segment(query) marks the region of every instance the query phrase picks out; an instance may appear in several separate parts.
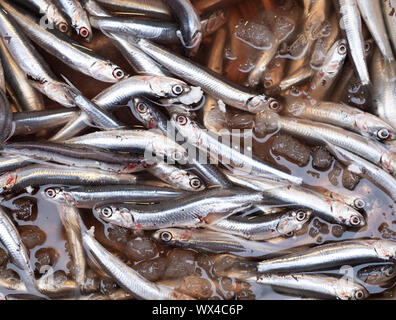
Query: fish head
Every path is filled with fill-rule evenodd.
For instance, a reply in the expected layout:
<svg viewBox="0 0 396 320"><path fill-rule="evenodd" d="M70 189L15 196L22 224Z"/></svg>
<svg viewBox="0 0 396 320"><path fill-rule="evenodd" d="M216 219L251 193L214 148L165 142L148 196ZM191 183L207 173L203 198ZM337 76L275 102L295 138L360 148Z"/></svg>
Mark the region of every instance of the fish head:
<svg viewBox="0 0 396 320"><path fill-rule="evenodd" d="M178 185L185 190L190 191L202 191L206 188L204 184L200 178L198 176L191 172L184 170L176 170L169 174L169 179L173 181Z"/></svg>
<svg viewBox="0 0 396 320"><path fill-rule="evenodd" d="M327 199L330 204L332 213L333 212L335 220L339 223L351 227L359 228L366 225L366 221L362 214L356 210L340 201L333 200Z"/></svg>
<svg viewBox="0 0 396 320"><path fill-rule="evenodd" d="M181 241L182 242L187 240L190 238L190 234L191 232L187 229L168 228L166 229L161 229L152 234L152 239L159 243L159 244L166 245L175 245Z"/></svg>
<svg viewBox="0 0 396 320"><path fill-rule="evenodd" d="M254 113L258 113L262 111L271 111L276 113L280 112L282 108L282 104L277 100L272 98L269 98L263 95L257 95L255 96L254 96L248 101L246 106L249 112Z"/></svg>
<svg viewBox="0 0 396 320"><path fill-rule="evenodd" d="M125 78L127 75L119 66L115 65L109 61L95 61L92 65L88 67L88 71L91 76L96 79L109 83L114 83L119 81Z"/></svg>
<svg viewBox="0 0 396 320"><path fill-rule="evenodd" d="M133 217L129 210L121 205L115 204L96 204L93 209L94 214L98 215L100 218L106 222L123 227L128 228L133 228L135 225Z"/></svg>
<svg viewBox="0 0 396 320"><path fill-rule="evenodd" d="M168 77L160 76L147 76L145 80L146 80L152 92L159 98L176 98L181 96L186 93L187 93L191 90L189 85L182 81L177 79Z"/></svg>
<svg viewBox="0 0 396 320"><path fill-rule="evenodd" d="M379 258L380 258L384 260L394 260L396 257L396 242L387 240L379 240L374 242L374 248Z"/></svg>
<svg viewBox="0 0 396 320"><path fill-rule="evenodd" d="M360 279L365 282L374 285L379 285L387 283L388 281L396 276L396 266L392 263L393 264L389 264L383 265L385 264L376 265L367 267L360 270L358 272L359 279Z"/></svg>
<svg viewBox="0 0 396 320"><path fill-rule="evenodd" d="M83 38L85 40L83 41L90 42L92 39L92 29L89 23L84 23L83 20L87 21L88 20L89 21L87 16L86 15L85 11L81 11L81 12L83 15L84 16L80 16L80 13L76 11L75 14L75 21L79 21L80 23L79 25L75 25L74 27L79 36Z"/></svg>
<svg viewBox="0 0 396 320"><path fill-rule="evenodd" d="M219 29L221 26L225 24L227 18L224 9L219 9L210 14L210 16L206 19L202 21L201 20L201 25L203 34L208 35Z"/></svg>
<svg viewBox="0 0 396 320"><path fill-rule="evenodd" d="M50 187L45 189L42 193L46 199L59 203L70 205L74 205L75 202L72 195L61 187Z"/></svg>
<svg viewBox="0 0 396 320"><path fill-rule="evenodd" d="M300 210L296 211L291 211L282 215L279 221L277 228L278 232L284 235L289 235L301 229L305 223L309 220L312 214L312 211L308 210Z"/></svg>
<svg viewBox="0 0 396 320"><path fill-rule="evenodd" d="M396 132L394 128L390 125L381 119L366 113L363 113L356 116L356 119L354 125L361 133L362 135L374 137L376 139L382 141L390 141L396 139Z"/></svg>
<svg viewBox="0 0 396 320"><path fill-rule="evenodd" d="M386 151L388 152L384 152L381 158L381 166L391 174L394 175L396 172L396 152L390 151Z"/></svg>
<svg viewBox="0 0 396 320"><path fill-rule="evenodd" d="M171 115L170 120L172 125L177 131L182 136L186 139L187 139L187 142L192 144L193 145L199 145L201 138L200 134L202 129L200 127L196 122L186 115L178 113L175 113Z"/></svg>
<svg viewBox="0 0 396 320"><path fill-rule="evenodd" d="M362 300L366 299L369 295L368 291L360 284L355 282L348 278L344 277L342 277L336 281L335 288L335 292L338 299L343 300Z"/></svg>
<svg viewBox="0 0 396 320"><path fill-rule="evenodd" d="M146 151L144 155L145 159L152 159L152 154L154 154L158 161L165 161L166 157L166 164L175 164L176 162L182 164L186 164L188 160L188 154L186 149L182 146L175 142L175 141L164 135L160 135L155 139L152 140L151 146L151 150L146 149Z"/></svg>
<svg viewBox="0 0 396 320"><path fill-rule="evenodd" d="M49 21L53 21L55 25L56 29L63 33L67 33L70 29L70 27L67 21L60 12L58 8L55 4L51 3L47 8L46 13L46 19Z"/></svg>
<svg viewBox="0 0 396 320"><path fill-rule="evenodd" d="M151 129L158 128L158 124L157 121L158 117L156 115L156 111L149 102L143 99L139 98L134 98L136 99L131 100L128 104L132 113L138 121L140 121L147 129Z"/></svg>
<svg viewBox="0 0 396 320"><path fill-rule="evenodd" d="M66 107L75 107L76 105L73 98L72 91L71 87L64 83L56 81L55 82L41 81L36 80L29 78L29 83L35 88L44 94L52 100L57 102L62 105Z"/></svg>
<svg viewBox="0 0 396 320"><path fill-rule="evenodd" d="M7 173L0 176L0 193L3 193L8 191L12 189L15 185L17 181L17 177L16 173L12 172L8 173Z"/></svg>

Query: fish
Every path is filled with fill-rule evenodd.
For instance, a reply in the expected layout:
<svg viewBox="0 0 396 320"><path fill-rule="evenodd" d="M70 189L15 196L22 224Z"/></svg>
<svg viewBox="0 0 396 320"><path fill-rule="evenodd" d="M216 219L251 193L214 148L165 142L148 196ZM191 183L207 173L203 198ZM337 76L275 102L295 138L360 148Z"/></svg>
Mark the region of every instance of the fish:
<svg viewBox="0 0 396 320"><path fill-rule="evenodd" d="M355 67L355 69L358 74L363 86L370 84L370 78L365 57L364 42L362 30L362 25L360 12L358 6L357 0L338 0L340 18L342 23L341 28L345 34L350 48L350 54Z"/></svg>
<svg viewBox="0 0 396 320"><path fill-rule="evenodd" d="M201 87L207 93L226 104L245 111L256 113L262 110L276 110L280 108L280 103L276 100L261 94L256 94L248 92L245 88L238 86L223 78L216 73L168 50L145 39L131 39L130 41L135 42L140 49L166 68L172 73L194 85Z"/></svg>
<svg viewBox="0 0 396 320"><path fill-rule="evenodd" d="M357 272L357 277L362 281L371 285L382 285L388 282L396 276L396 269L394 264L374 264L364 267L360 268Z"/></svg>
<svg viewBox="0 0 396 320"><path fill-rule="evenodd" d="M191 300L192 298L184 294L178 292L168 287L161 285L157 285L147 280L138 273L108 251L95 239L94 234L94 227L84 232L82 236L84 245L87 252L91 254L104 270L115 279L120 286L137 298L151 300L183 300L187 299Z"/></svg>
<svg viewBox="0 0 396 320"><path fill-rule="evenodd" d="M295 117L325 123L349 130L370 138L376 139L383 142L393 140L396 138L396 133L394 128L380 118L356 108L347 105L343 103L338 103L322 101L313 104L308 100L302 100L296 99L294 102L286 107L284 114Z"/></svg>
<svg viewBox="0 0 396 320"><path fill-rule="evenodd" d="M187 138L189 143L206 152L209 151L209 155L215 157L221 156L221 161L231 165L249 173L264 176L272 175L280 179L284 179L296 184L302 184L302 178L292 176L244 154L239 151L234 149L229 146L219 142L217 138L210 135L200 127L198 123L184 115L173 114L171 117L171 123L183 137Z"/></svg>
<svg viewBox="0 0 396 320"><path fill-rule="evenodd" d="M345 225L351 227L363 227L366 223L364 217L356 210L342 202L321 195L302 186L295 186L283 183L275 183L271 180L259 179L254 179L241 175L229 173L227 176L234 184L257 191L262 192L264 196L275 200L279 200L287 204L291 204L310 209L314 211L313 214L322 217L323 219Z"/></svg>
<svg viewBox="0 0 396 320"><path fill-rule="evenodd" d="M257 267L258 273L278 272L300 272L309 271L311 272L316 270L336 268L346 265L358 264L372 262L383 262L394 261L396 257L396 242L385 240L363 240L358 239L324 244L307 250L301 253L292 254L277 258L265 260L258 263Z"/></svg>
<svg viewBox="0 0 396 320"><path fill-rule="evenodd" d="M80 2L76 0L53 0L56 4L69 19L70 19L71 25L78 35L86 41L90 42L92 38L92 31L87 14L83 8Z"/></svg>
<svg viewBox="0 0 396 320"><path fill-rule="evenodd" d="M394 12L395 9L394 4L392 0L385 0L381 2L382 4L381 8L382 8L383 17L386 25L386 27L391 44L393 49L396 50L396 33L395 16Z"/></svg>
<svg viewBox="0 0 396 320"><path fill-rule="evenodd" d="M315 74L315 70L313 70L310 66L307 66L300 68L293 73L292 73L285 77L281 80L278 86L280 90L281 91L285 91L291 87L294 86L304 83L310 80Z"/></svg>
<svg viewBox="0 0 396 320"><path fill-rule="evenodd" d="M184 48L185 48L188 55L194 55L198 50L203 37L202 27L200 19L198 14L192 4L190 0L166 0L164 1L169 8L172 14L178 22L180 30L177 31L177 35Z"/></svg>
<svg viewBox="0 0 396 320"><path fill-rule="evenodd" d="M102 82L115 83L128 76L119 66L105 58L100 56L91 50L70 39L65 35L56 30L46 29L40 26L37 20L27 12L20 9L15 6L7 0L1 0L1 4L13 18L23 29L25 34L35 43L52 55L56 57L75 70Z"/></svg>
<svg viewBox="0 0 396 320"><path fill-rule="evenodd" d="M33 164L32 165L21 168L5 173L0 176L0 194L8 193L20 191L30 186L39 186L47 184L86 185L122 184L134 184L136 181L136 177L130 174L115 174L110 172L94 169L70 168L66 166L62 166L58 165L54 166Z"/></svg>
<svg viewBox="0 0 396 320"><path fill-rule="evenodd" d="M43 190L42 194L47 199L52 202L74 207L88 209L99 203L129 202L155 202L177 198L181 198L186 195L186 192L167 187L161 187L145 185L106 185L102 186L51 186Z"/></svg>
<svg viewBox="0 0 396 320"><path fill-rule="evenodd" d="M381 2L374 2L367 0L357 0L358 5L360 13L368 28L383 56L389 61L394 60L394 56L392 50L387 33L387 31L383 17L381 6Z"/></svg>
<svg viewBox="0 0 396 320"><path fill-rule="evenodd" d="M308 222L312 214L312 211L306 210L293 210L285 213L281 212L280 213L270 214L247 221L243 221L230 218L221 220L209 226L209 229L228 234L232 234L249 240L260 241L274 238L282 236L289 236L302 228L304 224Z"/></svg>
<svg viewBox="0 0 396 320"><path fill-rule="evenodd" d="M98 205L94 206L93 211L102 219L107 222L127 228L133 229L156 230L154 229L173 227L190 227L195 228L213 223L215 221L226 218L251 206L256 203L260 203L264 201L263 197L261 193L242 190L233 188L235 189L211 189L191 195L182 199L172 200L155 205L136 205L127 203Z"/></svg>
<svg viewBox="0 0 396 320"><path fill-rule="evenodd" d="M14 122L13 124L13 117L11 108L10 104L6 95L6 92L0 89L0 126L2 129L0 133L0 143L3 144L12 134Z"/></svg>

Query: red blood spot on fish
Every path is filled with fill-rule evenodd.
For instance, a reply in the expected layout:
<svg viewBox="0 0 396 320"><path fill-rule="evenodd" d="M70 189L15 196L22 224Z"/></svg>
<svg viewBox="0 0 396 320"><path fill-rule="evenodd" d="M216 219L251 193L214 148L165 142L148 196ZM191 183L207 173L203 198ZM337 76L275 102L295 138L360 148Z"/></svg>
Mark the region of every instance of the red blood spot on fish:
<svg viewBox="0 0 396 320"><path fill-rule="evenodd" d="M15 178L12 176L10 176L6 181L6 185L10 185L11 184L15 181Z"/></svg>
<svg viewBox="0 0 396 320"><path fill-rule="evenodd" d="M135 227L140 229L143 228L143 225L139 224L135 224Z"/></svg>

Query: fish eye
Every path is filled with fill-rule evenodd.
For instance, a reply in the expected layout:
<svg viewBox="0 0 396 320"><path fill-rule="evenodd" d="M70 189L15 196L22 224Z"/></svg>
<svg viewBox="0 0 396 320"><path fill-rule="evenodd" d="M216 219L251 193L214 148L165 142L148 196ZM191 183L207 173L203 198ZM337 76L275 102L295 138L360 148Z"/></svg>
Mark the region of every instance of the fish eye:
<svg viewBox="0 0 396 320"><path fill-rule="evenodd" d="M371 48L371 46L370 42L366 42L364 48L367 53Z"/></svg>
<svg viewBox="0 0 396 320"><path fill-rule="evenodd" d="M136 106L137 111L140 113L146 113L148 109L146 104L141 102L139 102Z"/></svg>
<svg viewBox="0 0 396 320"><path fill-rule="evenodd" d="M279 110L281 105L280 104L278 101L275 100L273 101L269 104L269 108L274 111L278 111Z"/></svg>
<svg viewBox="0 0 396 320"><path fill-rule="evenodd" d="M196 178L194 178L190 180L190 186L193 188L197 189L201 187L201 183L200 179Z"/></svg>
<svg viewBox="0 0 396 320"><path fill-rule="evenodd" d="M113 212L113 210L109 207L106 207L102 208L100 212L102 216L106 218L110 218L112 216Z"/></svg>
<svg viewBox="0 0 396 320"><path fill-rule="evenodd" d="M377 134L377 137L382 140L385 140L389 138L390 134L388 130L384 128L384 129L379 130Z"/></svg>
<svg viewBox="0 0 396 320"><path fill-rule="evenodd" d="M79 32L79 33L81 37L85 38L89 37L90 33L88 29L84 27L82 27Z"/></svg>
<svg viewBox="0 0 396 320"><path fill-rule="evenodd" d="M358 209L363 209L366 205L365 201L362 199L359 198L354 201L354 206Z"/></svg>
<svg viewBox="0 0 396 320"><path fill-rule="evenodd" d="M184 90L182 86L180 85L176 85L172 87L172 91L175 95L179 95L183 93Z"/></svg>
<svg viewBox="0 0 396 320"><path fill-rule="evenodd" d="M175 161L180 161L183 157L182 153L179 151L175 151L172 155L172 159Z"/></svg>
<svg viewBox="0 0 396 320"><path fill-rule="evenodd" d="M364 292L362 290L358 290L355 294L355 298L359 300L363 299L364 297Z"/></svg>
<svg viewBox="0 0 396 320"><path fill-rule="evenodd" d="M64 32L62 33L66 33L69 29L68 25L67 24L62 22L62 24L61 22L58 26L59 31Z"/></svg>
<svg viewBox="0 0 396 320"><path fill-rule="evenodd" d="M386 270L384 272L385 276L389 277L392 276L393 272L394 274L394 267L392 266L388 267L390 268L386 268Z"/></svg>
<svg viewBox="0 0 396 320"><path fill-rule="evenodd" d="M166 231L162 232L161 231L160 237L161 241L166 242L168 242L172 240L172 234L170 232Z"/></svg>
<svg viewBox="0 0 396 320"><path fill-rule="evenodd" d="M120 68L116 68L115 70L114 68L113 74L114 78L119 79L123 78L124 77L124 73Z"/></svg>
<svg viewBox="0 0 396 320"><path fill-rule="evenodd" d="M350 222L352 226L356 226L360 225L361 221L360 217L356 216L352 216L350 219Z"/></svg>
<svg viewBox="0 0 396 320"><path fill-rule="evenodd" d="M303 221L306 217L306 213L303 211L298 211L296 215L297 220L299 221Z"/></svg>
<svg viewBox="0 0 396 320"><path fill-rule="evenodd" d="M273 84L272 80L268 80L264 82L264 87L266 88L270 88Z"/></svg>
<svg viewBox="0 0 396 320"><path fill-rule="evenodd" d="M293 237L294 235L294 231L291 231L287 233L284 235L287 237Z"/></svg>
<svg viewBox="0 0 396 320"><path fill-rule="evenodd" d="M187 123L187 118L185 116L181 115L179 115L178 117L177 115L176 121L181 125L186 125Z"/></svg>
<svg viewBox="0 0 396 320"><path fill-rule="evenodd" d="M56 190L51 188L49 190L48 188L45 192L46 196L50 198L54 198L56 195Z"/></svg>
<svg viewBox="0 0 396 320"><path fill-rule="evenodd" d="M344 54L346 53L347 49L346 45L345 44L341 44L338 48L338 53L343 55Z"/></svg>

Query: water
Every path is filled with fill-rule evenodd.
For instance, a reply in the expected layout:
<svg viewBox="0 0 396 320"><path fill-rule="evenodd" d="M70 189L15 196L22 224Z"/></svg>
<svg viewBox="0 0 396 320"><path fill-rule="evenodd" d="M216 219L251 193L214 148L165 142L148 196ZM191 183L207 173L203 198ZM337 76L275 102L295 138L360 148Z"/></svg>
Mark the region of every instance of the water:
<svg viewBox="0 0 396 320"><path fill-rule="evenodd" d="M396 241L396 219L393 201L368 180L357 178L333 157L317 146L278 132L274 129L267 134L253 133L253 153L264 161L304 179L306 184L312 187L323 187L341 194L347 190L352 190L366 200L368 207L365 213L368 222L366 226L358 230L351 230L315 217L301 230L291 237L278 240L286 247L319 245L331 241L339 241L358 238L376 238ZM229 79L242 85L248 85L247 77L254 67L258 57L274 46L278 46L278 51L272 60L273 73L268 70L255 88L259 91L271 92L273 83L281 80L280 74L286 74L288 65L305 63L316 39L320 39L324 42L331 33L330 17L319 24L304 25L302 5L299 1L288 0L284 1L250 0L240 2L227 10L229 19L226 26L229 32L224 52L224 75ZM150 238L151 232L135 232L106 224L92 214L91 210L80 210L86 228L95 227L95 236L102 244L149 280L177 287L184 292L203 299L298 299L299 297L282 294L267 286L240 283L230 278L218 276L217 272L222 266L216 255L201 253L191 250L174 249L154 243ZM46 186L32 192L19 194L2 203L17 226L29 251L36 278L40 278L48 270L42 266L49 265L53 273L62 273L71 278L71 263L63 227L54 204L43 199L41 192ZM72 70L61 62L38 49L45 57L56 73L64 75L90 99L109 85L98 82ZM338 100L368 111L369 100L368 90L360 85L356 76L352 75L349 85L338 96ZM95 31L93 41L86 45L119 65L132 75L132 69L107 38ZM227 121L229 129L253 129L254 123L252 115L227 107ZM214 36L205 39L198 54L194 59L201 64L206 64ZM374 298L395 299L396 291L389 284L390 289L375 287L370 288ZM117 284L102 277L99 292L107 296L117 289ZM0 251L0 274L9 274L6 270L17 270L10 262L4 262L4 252ZM306 86L291 87L288 97L294 99L296 95L307 95ZM117 113L128 124L138 124L128 110L122 110ZM323 60L324 43L320 43L315 62ZM310 38L297 37L304 28L311 30ZM2 294L15 294L19 292L0 289ZM54 107L53 103L48 100L48 107ZM1 244L0 249L7 251ZM339 274L339 270L332 271Z"/></svg>

